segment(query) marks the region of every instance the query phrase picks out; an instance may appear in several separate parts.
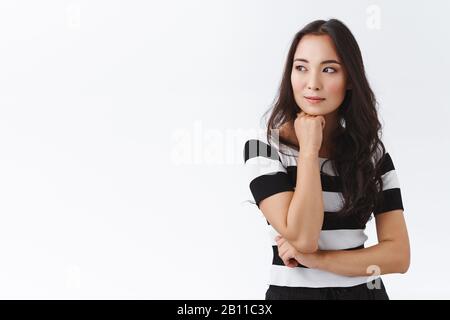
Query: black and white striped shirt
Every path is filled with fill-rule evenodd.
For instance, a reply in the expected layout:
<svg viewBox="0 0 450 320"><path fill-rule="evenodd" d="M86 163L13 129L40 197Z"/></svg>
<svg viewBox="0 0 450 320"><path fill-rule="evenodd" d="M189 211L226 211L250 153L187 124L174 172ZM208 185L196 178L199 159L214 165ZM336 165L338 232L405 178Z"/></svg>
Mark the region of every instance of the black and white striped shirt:
<svg viewBox="0 0 450 320"><path fill-rule="evenodd" d="M250 190L257 206L263 199L280 192L295 191L297 168L298 151L283 144L278 144L272 141L270 147L264 134L254 139L246 140L244 148L244 158ZM318 157L321 169L320 173L324 206L324 219L318 245L320 250L349 250L363 248L368 237L365 233L366 226L353 217L342 218L334 214L343 206L340 177L336 175L329 160L322 166L326 159ZM266 219L270 237L272 242L273 258L271 267L269 284L281 286L298 287L345 287L352 286L367 282L374 278L345 276L317 269L308 268L301 265L295 268L286 267L278 254L278 249L275 239L278 233ZM397 209L403 209L401 193L399 183L392 159L387 151L382 164L383 195L385 201L373 210L374 215Z"/></svg>

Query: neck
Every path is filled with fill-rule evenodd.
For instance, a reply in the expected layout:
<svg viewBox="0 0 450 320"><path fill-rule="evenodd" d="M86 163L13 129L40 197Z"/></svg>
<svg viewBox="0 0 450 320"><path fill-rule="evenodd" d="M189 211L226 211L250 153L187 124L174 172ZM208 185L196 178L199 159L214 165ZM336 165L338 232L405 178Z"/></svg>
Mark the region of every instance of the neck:
<svg viewBox="0 0 450 320"><path fill-rule="evenodd" d="M337 113L334 113L325 115L324 116L326 124L323 133L321 149L320 148L319 155L320 157L329 158L333 146L332 143L335 132L336 129L338 125L337 122Z"/></svg>

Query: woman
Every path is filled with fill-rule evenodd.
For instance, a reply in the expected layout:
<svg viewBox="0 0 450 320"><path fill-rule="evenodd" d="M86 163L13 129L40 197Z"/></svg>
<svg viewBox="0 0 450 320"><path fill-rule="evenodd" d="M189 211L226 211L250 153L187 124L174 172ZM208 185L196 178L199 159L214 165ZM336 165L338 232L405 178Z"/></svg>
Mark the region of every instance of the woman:
<svg viewBox="0 0 450 320"><path fill-rule="evenodd" d="M338 19L312 21L296 34L289 50L278 97L272 109L265 136L246 141L244 149L245 164L250 176L250 189L257 205L266 218L273 243L273 259L266 299L389 299L380 274L405 273L410 265L410 249L399 183L392 160L379 137L381 126L378 118L375 98L366 77L360 49L350 30ZM376 221L378 244L367 248L363 245L367 239L363 229L373 213Z"/></svg>

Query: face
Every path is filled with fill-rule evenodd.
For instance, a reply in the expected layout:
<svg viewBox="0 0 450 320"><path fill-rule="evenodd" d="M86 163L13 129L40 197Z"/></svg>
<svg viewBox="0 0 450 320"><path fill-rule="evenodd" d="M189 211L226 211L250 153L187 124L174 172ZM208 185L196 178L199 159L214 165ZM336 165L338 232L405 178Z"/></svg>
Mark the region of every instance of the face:
<svg viewBox="0 0 450 320"><path fill-rule="evenodd" d="M344 100L346 89L350 87L347 84L347 75L343 65L337 54L334 44L330 36L326 35L304 35L300 41L295 52L293 66L291 74L291 82L296 103L302 110L308 114L315 115L324 115L336 113L338 108ZM306 97L316 98L319 100L308 99Z"/></svg>

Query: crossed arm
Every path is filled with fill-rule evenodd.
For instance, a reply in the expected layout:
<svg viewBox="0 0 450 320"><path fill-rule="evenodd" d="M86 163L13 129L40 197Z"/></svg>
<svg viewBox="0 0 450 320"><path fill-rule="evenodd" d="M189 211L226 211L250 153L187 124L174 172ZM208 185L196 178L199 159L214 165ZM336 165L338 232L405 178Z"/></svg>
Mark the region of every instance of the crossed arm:
<svg viewBox="0 0 450 320"><path fill-rule="evenodd" d="M301 253L285 239L281 237L277 237L277 242L279 249L280 256L287 266L294 267L299 263L310 268L314 268L348 276L367 276L375 273L378 275L392 273L404 273L408 270L410 263L410 248L408 235L406 225L403 214L403 210L395 210L375 215L378 243L376 245L362 249L352 250L318 250L312 253Z"/></svg>

